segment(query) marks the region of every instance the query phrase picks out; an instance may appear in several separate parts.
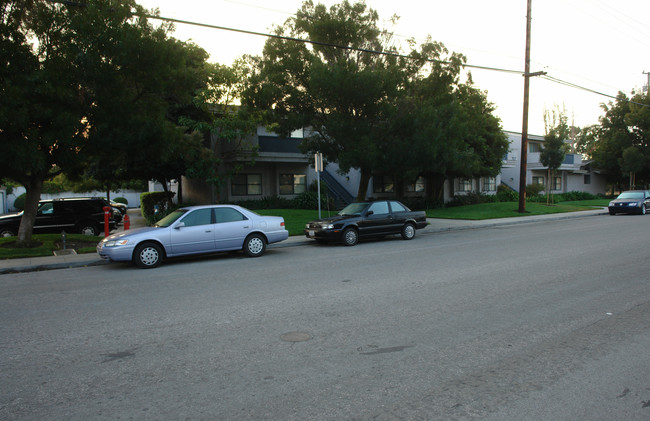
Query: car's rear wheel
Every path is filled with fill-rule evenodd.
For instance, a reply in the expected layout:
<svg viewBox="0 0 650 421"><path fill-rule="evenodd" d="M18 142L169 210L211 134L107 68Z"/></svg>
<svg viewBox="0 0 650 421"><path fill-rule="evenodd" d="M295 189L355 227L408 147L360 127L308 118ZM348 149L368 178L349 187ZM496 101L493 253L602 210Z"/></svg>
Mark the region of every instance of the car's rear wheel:
<svg viewBox="0 0 650 421"><path fill-rule="evenodd" d="M163 259L163 255L161 247L155 243L144 243L137 246L134 252L133 260L136 265L141 268L154 268L160 265Z"/></svg>
<svg viewBox="0 0 650 421"><path fill-rule="evenodd" d="M251 234L245 239L243 250L246 255L250 257L259 257L265 252L266 244L265 238L259 234Z"/></svg>
<svg viewBox="0 0 650 421"><path fill-rule="evenodd" d="M0 238L2 238L14 236L16 235L14 231L8 228L4 228L0 229Z"/></svg>
<svg viewBox="0 0 650 421"><path fill-rule="evenodd" d="M91 236L97 236L99 233L99 228L95 223L85 222L86 223L79 224L78 227L78 232L81 234Z"/></svg>
<svg viewBox="0 0 650 421"><path fill-rule="evenodd" d="M401 233L401 235L404 240L410 240L414 238L416 233L416 229L414 225L412 223L408 223L403 226Z"/></svg>
<svg viewBox="0 0 650 421"><path fill-rule="evenodd" d="M357 244L359 239L358 232L353 228L349 227L344 230L342 234L343 244L346 246L353 246Z"/></svg>

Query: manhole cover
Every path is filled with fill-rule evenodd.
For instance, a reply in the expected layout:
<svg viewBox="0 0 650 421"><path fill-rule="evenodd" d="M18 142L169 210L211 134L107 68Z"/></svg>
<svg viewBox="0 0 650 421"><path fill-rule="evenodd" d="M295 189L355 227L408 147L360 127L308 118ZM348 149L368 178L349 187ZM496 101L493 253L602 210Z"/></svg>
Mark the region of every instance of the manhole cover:
<svg viewBox="0 0 650 421"><path fill-rule="evenodd" d="M280 337L281 340L288 342L300 342L307 341L311 339L312 339L312 335L308 333L304 332L287 332L289 333L282 334Z"/></svg>

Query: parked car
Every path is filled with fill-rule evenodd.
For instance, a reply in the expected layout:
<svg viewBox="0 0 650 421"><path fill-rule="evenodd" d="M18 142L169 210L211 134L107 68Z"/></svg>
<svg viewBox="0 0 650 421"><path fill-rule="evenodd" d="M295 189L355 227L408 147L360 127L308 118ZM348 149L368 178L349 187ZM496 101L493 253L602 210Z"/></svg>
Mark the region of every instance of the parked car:
<svg viewBox="0 0 650 421"><path fill-rule="evenodd" d="M107 237L98 244L97 251L100 257L114 261L131 261L141 268L153 268L159 266L164 259L179 256L237 250L242 250L249 257L260 257L265 251L266 245L286 240L288 235L283 217L261 216L247 209L233 205L206 205L183 207L171 213L159 221L153 226L117 233Z"/></svg>
<svg viewBox="0 0 650 421"><path fill-rule="evenodd" d="M353 203L347 206L335 216L309 222L304 231L305 237L314 239L318 242L340 241L347 246L355 246L361 238L380 237L393 234L400 234L406 240L414 239L417 229L422 229L427 225L425 211L412 211L400 202L393 200L378 200L373 201Z"/></svg>
<svg viewBox="0 0 650 421"><path fill-rule="evenodd" d="M39 202L33 233L59 233L63 231L71 233L78 233L96 236L104 229L104 214L103 207L110 206L107 201L99 198L57 198L59 199L43 200ZM0 216L0 237L16 236L24 212L12 215ZM114 230L116 222L111 216L109 220L109 230Z"/></svg>
<svg viewBox="0 0 650 421"><path fill-rule="evenodd" d="M617 198L609 203L608 209L610 215L614 215L617 213L636 213L645 215L650 204L650 191L639 190L623 191Z"/></svg>
<svg viewBox="0 0 650 421"><path fill-rule="evenodd" d="M114 201L115 200L109 200L111 206L116 209L119 210L122 215L122 216L126 214L128 210L128 206L126 204Z"/></svg>

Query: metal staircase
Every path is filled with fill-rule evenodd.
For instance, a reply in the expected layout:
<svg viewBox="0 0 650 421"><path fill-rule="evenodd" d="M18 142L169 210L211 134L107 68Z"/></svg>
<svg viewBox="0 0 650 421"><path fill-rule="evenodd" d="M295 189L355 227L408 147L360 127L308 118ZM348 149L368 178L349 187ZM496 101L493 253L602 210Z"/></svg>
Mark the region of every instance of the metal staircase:
<svg viewBox="0 0 650 421"><path fill-rule="evenodd" d="M341 183L339 183L337 179L326 170L323 170L320 174L321 179L327 184L328 190L328 194L334 198L337 210L343 209L346 206L354 201L354 198Z"/></svg>

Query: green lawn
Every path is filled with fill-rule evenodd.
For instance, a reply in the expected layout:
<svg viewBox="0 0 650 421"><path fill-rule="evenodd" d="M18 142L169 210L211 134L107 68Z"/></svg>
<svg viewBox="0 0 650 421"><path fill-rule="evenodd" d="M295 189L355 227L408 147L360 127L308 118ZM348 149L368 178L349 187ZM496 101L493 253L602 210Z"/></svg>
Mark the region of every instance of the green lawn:
<svg viewBox="0 0 650 421"><path fill-rule="evenodd" d="M54 251L62 248L61 243L62 238L60 234L37 234L32 236L33 247L27 248L17 248L13 247L16 237L0 238L0 259L6 259L30 257L52 256ZM104 236L91 237L80 234L66 234L66 249L75 249L78 254L96 252L96 245Z"/></svg>
<svg viewBox="0 0 650 421"><path fill-rule="evenodd" d="M478 220L513 217L550 214L582 211L589 209L607 206L608 201L604 200L592 200L588 201L563 202L553 205L547 205L544 203L539 203L527 202L525 207L526 213L518 213L518 202L506 202L488 203L428 210L426 215L431 218Z"/></svg>

